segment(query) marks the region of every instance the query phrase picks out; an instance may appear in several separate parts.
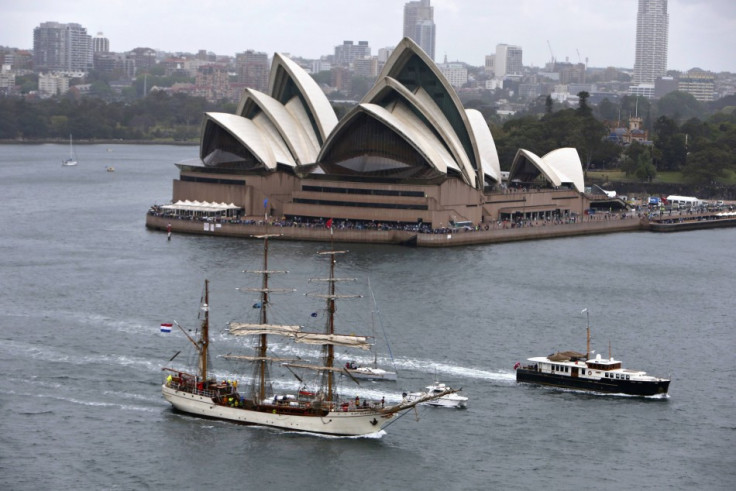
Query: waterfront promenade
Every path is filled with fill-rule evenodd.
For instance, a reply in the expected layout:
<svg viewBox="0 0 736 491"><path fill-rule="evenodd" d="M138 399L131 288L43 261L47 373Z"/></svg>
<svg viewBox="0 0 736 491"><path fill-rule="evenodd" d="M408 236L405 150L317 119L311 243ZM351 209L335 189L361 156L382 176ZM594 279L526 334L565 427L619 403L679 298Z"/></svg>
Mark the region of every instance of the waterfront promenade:
<svg viewBox="0 0 736 491"><path fill-rule="evenodd" d="M589 217L578 223L530 222L522 226L500 223L489 224L466 230L439 229L430 231L413 230L409 228L392 228L388 227L365 229L335 225L331 231L323 224L269 223L262 221L241 221L225 219L186 219L149 212L146 217L146 227L152 229L177 233L247 238L255 235L270 234L280 234L284 240L357 243L400 244L421 247L446 247L556 238L563 237L646 230L646 224L636 215L616 215Z"/></svg>

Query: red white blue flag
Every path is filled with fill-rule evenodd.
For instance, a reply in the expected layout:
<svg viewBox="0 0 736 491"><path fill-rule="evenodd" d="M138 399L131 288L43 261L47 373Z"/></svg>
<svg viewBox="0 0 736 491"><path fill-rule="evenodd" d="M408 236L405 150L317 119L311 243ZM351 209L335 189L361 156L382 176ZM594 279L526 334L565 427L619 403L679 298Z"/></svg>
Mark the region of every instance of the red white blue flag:
<svg viewBox="0 0 736 491"><path fill-rule="evenodd" d="M172 323L161 323L160 327L160 331L164 333L170 333L173 325Z"/></svg>

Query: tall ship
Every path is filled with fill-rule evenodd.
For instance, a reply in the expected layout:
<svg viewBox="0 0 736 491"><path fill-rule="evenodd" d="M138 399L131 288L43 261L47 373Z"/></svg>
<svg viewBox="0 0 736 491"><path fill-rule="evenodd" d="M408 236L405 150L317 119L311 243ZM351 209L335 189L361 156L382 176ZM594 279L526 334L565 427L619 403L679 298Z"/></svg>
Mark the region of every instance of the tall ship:
<svg viewBox="0 0 736 491"><path fill-rule="evenodd" d="M621 361L613 358L610 354L608 358L603 358L599 352L594 358L590 359L590 326L588 313L587 339L586 353L571 351L556 352L547 356L529 358L527 364L516 363L516 382L537 384L562 388L613 394L621 394L641 396L667 395L670 379L648 375L645 371L623 368ZM582 312L587 313L587 308Z"/></svg>
<svg viewBox="0 0 736 491"><path fill-rule="evenodd" d="M335 322L336 300L353 296L337 294L336 284L349 279L335 277L336 257L348 251L329 250L317 253L330 259L329 277L309 280L326 284L326 292L313 295L326 301L327 320L323 332L308 331L301 325L270 324L268 313L271 294L286 293L294 290L270 288L269 282L270 276L287 272L269 269L268 260L269 239L274 235L256 236L264 241L263 269L247 272L261 275L261 287L247 290L259 293L259 323L231 322L228 326L229 335L255 338L254 353L247 355L225 355L225 358L249 362L253 365L253 373L247 383L217 379L211 376L209 369L209 294L206 280L201 309L202 320L197 339L191 336L177 324L194 346L197 353L198 365L195 374L168 367L162 369L169 373L162 387L163 396L176 410L195 415L253 425L259 425L291 430L343 436L358 436L376 433L395 420L399 414L424 402L456 391L450 389L414 401L403 400L396 404L388 404L383 400L370 400L341 396L337 389L337 376L344 375L350 380L354 380L342 366L335 364L335 347L369 350L371 345L367 336L337 333ZM321 357L319 363L308 363L303 360L273 356L268 343L275 338L285 339L298 343L321 346ZM297 391L280 393L274 391L269 371L275 362L294 374L302 384ZM314 386L308 386L302 370L318 374Z"/></svg>

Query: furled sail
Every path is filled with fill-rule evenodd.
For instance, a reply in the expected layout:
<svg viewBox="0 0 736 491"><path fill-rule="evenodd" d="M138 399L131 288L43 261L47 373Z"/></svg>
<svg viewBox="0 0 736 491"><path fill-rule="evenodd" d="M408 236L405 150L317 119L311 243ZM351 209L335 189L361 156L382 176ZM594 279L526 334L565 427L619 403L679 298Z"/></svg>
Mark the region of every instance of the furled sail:
<svg viewBox="0 0 736 491"><path fill-rule="evenodd" d="M371 345L368 341L368 337L364 336L351 335L333 334L294 332L294 338L297 343L351 347L357 348L365 350L369 350Z"/></svg>
<svg viewBox="0 0 736 491"><path fill-rule="evenodd" d="M286 358L272 357L266 356L266 357L243 355L229 355L222 355L223 358L228 359L250 361L261 361L282 362L286 362L297 361L293 358Z"/></svg>
<svg viewBox="0 0 736 491"><path fill-rule="evenodd" d="M229 325L229 330L230 334L238 336L260 335L264 334L271 335L277 335L291 337L300 330L300 326L292 325L262 324L241 323L231 322Z"/></svg>
<svg viewBox="0 0 736 491"><path fill-rule="evenodd" d="M290 368L294 368L307 369L317 371L326 371L339 372L343 371L343 367L329 367L325 366L308 364L300 363L284 363L283 366Z"/></svg>

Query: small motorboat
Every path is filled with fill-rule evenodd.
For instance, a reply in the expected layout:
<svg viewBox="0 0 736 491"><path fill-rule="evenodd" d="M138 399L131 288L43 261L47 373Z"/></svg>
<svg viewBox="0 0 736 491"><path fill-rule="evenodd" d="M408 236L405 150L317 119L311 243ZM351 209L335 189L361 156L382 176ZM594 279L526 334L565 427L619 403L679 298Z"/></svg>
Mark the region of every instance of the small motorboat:
<svg viewBox="0 0 736 491"><path fill-rule="evenodd" d="M397 377L396 372L391 372L375 366L363 366L357 365L354 361L350 361L345 364L345 370L353 377L357 379L370 380L397 381Z"/></svg>
<svg viewBox="0 0 736 491"><path fill-rule="evenodd" d="M467 408L468 401L468 397L462 396L454 392L419 404L423 405L427 405L439 407L444 407L462 409ZM404 399L408 401L413 401L424 397L442 393L452 389L444 383L436 382L433 384L426 387L427 390L423 392L415 392L404 394Z"/></svg>

